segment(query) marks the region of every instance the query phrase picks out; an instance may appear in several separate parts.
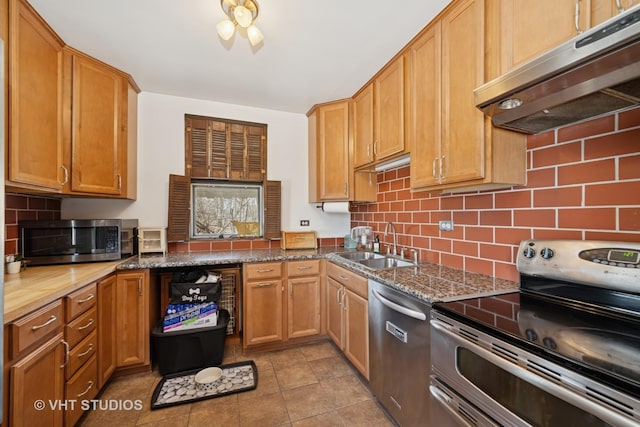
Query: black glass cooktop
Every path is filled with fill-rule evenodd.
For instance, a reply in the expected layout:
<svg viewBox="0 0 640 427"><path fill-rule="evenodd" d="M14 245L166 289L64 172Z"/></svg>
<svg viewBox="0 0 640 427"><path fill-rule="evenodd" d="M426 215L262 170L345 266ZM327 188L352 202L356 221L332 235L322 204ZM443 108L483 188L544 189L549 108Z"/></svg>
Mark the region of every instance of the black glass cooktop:
<svg viewBox="0 0 640 427"><path fill-rule="evenodd" d="M446 303L435 303L434 308L444 311L460 321L500 337L513 344L523 346L541 356L583 373L624 391L640 397L640 308L640 296L608 291L581 285L522 277L521 292Z"/></svg>

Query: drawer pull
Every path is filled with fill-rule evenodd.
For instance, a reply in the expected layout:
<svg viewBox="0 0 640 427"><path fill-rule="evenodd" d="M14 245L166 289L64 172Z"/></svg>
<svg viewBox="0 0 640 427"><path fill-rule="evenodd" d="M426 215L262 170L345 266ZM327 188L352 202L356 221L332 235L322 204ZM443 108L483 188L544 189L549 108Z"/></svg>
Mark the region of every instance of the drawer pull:
<svg viewBox="0 0 640 427"><path fill-rule="evenodd" d="M257 272L260 273L265 273L274 271L273 267L268 269L258 269Z"/></svg>
<svg viewBox="0 0 640 427"><path fill-rule="evenodd" d="M83 326L77 327L78 331L81 331L89 327L94 324L94 319L91 318L87 324Z"/></svg>
<svg viewBox="0 0 640 427"><path fill-rule="evenodd" d="M57 316L53 315L49 318L49 320L44 323L40 325L32 326L32 331L35 331L39 329L49 325L57 320Z"/></svg>
<svg viewBox="0 0 640 427"><path fill-rule="evenodd" d="M300 270L307 270L313 268L310 266L298 266L297 269Z"/></svg>
<svg viewBox="0 0 640 427"><path fill-rule="evenodd" d="M77 395L77 397L81 397L85 395L90 391L94 384L94 382L89 380L87 389L83 392Z"/></svg>
<svg viewBox="0 0 640 427"><path fill-rule="evenodd" d="M64 345L65 349L65 359L63 364L59 366L61 367L59 368L63 368L68 364L70 357L70 348L69 343L64 340L61 340L61 343Z"/></svg>
<svg viewBox="0 0 640 427"><path fill-rule="evenodd" d="M95 298L95 295L92 293L86 297L86 298L78 300L77 303L80 304L90 301Z"/></svg>
<svg viewBox="0 0 640 427"><path fill-rule="evenodd" d="M89 347L85 352L78 354L79 359L80 358L83 357L93 351L94 346L92 342L89 346Z"/></svg>
<svg viewBox="0 0 640 427"><path fill-rule="evenodd" d="M338 278L342 280L348 280L349 278L345 276L342 275L338 275Z"/></svg>
<svg viewBox="0 0 640 427"><path fill-rule="evenodd" d="M273 285L273 283L260 283L255 286L257 287L267 287Z"/></svg>

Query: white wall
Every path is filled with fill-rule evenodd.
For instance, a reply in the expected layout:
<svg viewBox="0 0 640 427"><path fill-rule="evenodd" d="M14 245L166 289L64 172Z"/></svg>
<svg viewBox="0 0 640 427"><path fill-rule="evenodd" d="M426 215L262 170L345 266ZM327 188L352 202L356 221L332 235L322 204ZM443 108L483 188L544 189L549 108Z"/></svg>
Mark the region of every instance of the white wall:
<svg viewBox="0 0 640 427"><path fill-rule="evenodd" d="M267 163L268 179L282 181L282 229L287 231L296 230L316 230L319 237L340 237L349 231L349 214L326 214L308 202L308 155L307 116L298 114L143 92L138 98L138 196L136 201L71 198L63 200L61 207L61 218L138 218L142 227L167 227L168 181L169 174L184 174L184 114L192 114L268 124L267 142L268 146ZM310 219L311 227L299 227L300 219Z"/></svg>

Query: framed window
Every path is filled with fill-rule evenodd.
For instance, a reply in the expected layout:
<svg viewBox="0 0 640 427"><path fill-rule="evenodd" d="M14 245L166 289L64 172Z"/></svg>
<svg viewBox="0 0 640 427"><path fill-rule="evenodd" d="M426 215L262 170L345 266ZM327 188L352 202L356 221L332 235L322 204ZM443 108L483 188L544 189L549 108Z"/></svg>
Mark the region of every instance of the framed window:
<svg viewBox="0 0 640 427"><path fill-rule="evenodd" d="M263 185L255 184L222 182L192 182L191 187L192 213L191 224L191 238L223 238L241 236L253 237L262 236L264 228L263 222Z"/></svg>

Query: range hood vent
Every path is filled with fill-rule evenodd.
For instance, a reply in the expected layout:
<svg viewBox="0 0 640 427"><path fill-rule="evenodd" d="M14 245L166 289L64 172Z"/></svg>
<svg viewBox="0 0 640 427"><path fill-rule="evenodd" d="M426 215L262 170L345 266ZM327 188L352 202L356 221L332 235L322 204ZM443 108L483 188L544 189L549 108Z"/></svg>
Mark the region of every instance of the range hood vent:
<svg viewBox="0 0 640 427"><path fill-rule="evenodd" d="M490 117L495 126L530 134L534 134L616 111L640 105L640 5L628 10L498 78L479 87L474 92L477 107Z"/></svg>

